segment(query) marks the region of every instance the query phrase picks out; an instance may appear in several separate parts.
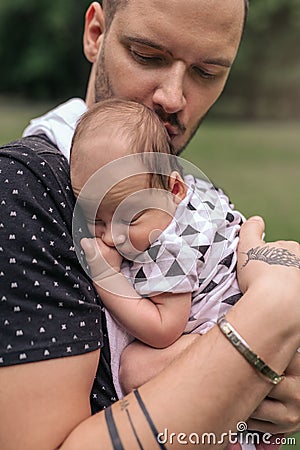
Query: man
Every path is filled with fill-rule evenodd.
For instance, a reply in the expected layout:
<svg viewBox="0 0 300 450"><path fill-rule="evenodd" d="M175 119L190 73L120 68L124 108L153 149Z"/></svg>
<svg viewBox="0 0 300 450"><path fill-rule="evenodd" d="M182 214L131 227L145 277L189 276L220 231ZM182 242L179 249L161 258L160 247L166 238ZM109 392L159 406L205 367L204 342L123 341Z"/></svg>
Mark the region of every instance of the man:
<svg viewBox="0 0 300 450"><path fill-rule="evenodd" d="M143 103L156 111L163 121L179 153L184 148L195 132L204 116L222 92L237 52L241 37L245 14L245 2L235 1L221 7L220 14L211 17L211 7L201 8L197 5L177 3L170 8L169 2L134 2L112 1L106 16L106 30L104 34L105 17L99 4L93 3L86 15L87 23L84 36L85 55L93 65L86 101L88 106L97 101L112 96L131 98ZM93 33L99 33L99 38L95 42Z"/></svg>
<svg viewBox="0 0 300 450"><path fill-rule="evenodd" d="M260 402L270 392L272 385L257 373L225 339L216 327L204 337L192 337L194 342L180 340L165 358L165 365L184 347L190 345L190 349L168 369L122 402L90 418L89 396L96 373L102 375L107 359L98 367L102 339L100 324L103 318L99 301L76 258L73 246L71 224L74 199L70 196L67 161L48 138L33 136L4 147L1 153L2 178L1 247L7 265L1 273L1 340L0 406L3 413L0 427L0 449L52 449L62 445L62 449L163 448L155 435L168 427L170 432L221 432L233 429L237 422L246 419L257 408L251 423L255 428L273 432L293 431L299 427L299 405L294 394L299 386L299 362L295 359L287 372L287 379L270 394L279 404L271 407L269 401ZM241 0L152 0L107 1L102 6L94 1L87 11L84 38L84 50L87 58L93 64L86 97L87 106L112 95L142 102L157 112L162 119L178 152L182 150L211 106L221 93L238 49L245 16L245 3ZM240 282L246 293L229 317L241 333L276 371L284 371L300 342L298 334L299 313L295 296L299 289L299 274L296 268L251 261L240 273ZM247 252L251 247L264 246L259 237L264 229L260 220L252 220L242 230L242 251ZM299 245L295 243L280 243L273 246L290 252L295 265L299 259ZM93 409L98 392L94 389L91 401ZM288 414L282 414L283 405L287 406ZM103 390L109 389L109 384L102 384ZM265 426L258 419L271 422ZM250 384L252 396L247 395ZM248 323L249 314L254 322ZM80 228L75 233L85 233ZM285 321L280 320L285 312Z"/></svg>

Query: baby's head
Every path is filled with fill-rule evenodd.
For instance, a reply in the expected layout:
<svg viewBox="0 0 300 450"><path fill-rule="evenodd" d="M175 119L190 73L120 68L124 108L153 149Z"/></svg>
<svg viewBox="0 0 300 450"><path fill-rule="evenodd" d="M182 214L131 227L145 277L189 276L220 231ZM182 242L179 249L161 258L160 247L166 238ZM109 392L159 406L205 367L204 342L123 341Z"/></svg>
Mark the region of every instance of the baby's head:
<svg viewBox="0 0 300 450"><path fill-rule="evenodd" d="M157 114L145 106L136 102L116 99L109 99L93 105L81 118L76 128L72 142L70 166L72 186L76 193L80 192L83 186L94 173L105 165L118 158L131 154L139 154L150 153L175 155L175 151L170 140L167 132ZM162 168L158 167L148 167L154 171L150 174L150 184L163 188L167 188L167 179L155 174ZM146 165L155 165L155 160L142 157ZM170 170L180 170L179 166L174 168L170 166ZM171 159L176 162L176 157Z"/></svg>
<svg viewBox="0 0 300 450"><path fill-rule="evenodd" d="M156 114L144 105L130 101L111 99L96 104L84 114L79 122L73 137L70 164L72 187L77 197L83 187L96 173L101 173L98 184L104 184L101 169L106 168L105 176L117 180L102 199L96 214L90 218L88 213L84 212L92 233L102 238L105 243L112 246L118 244L124 248L129 239L132 246L139 251L143 251L171 221L178 203L185 197L186 189L180 173L181 169L177 161L173 147L164 126ZM108 163L129 155L136 155L131 159L122 159L119 164L111 164L111 174ZM127 226L127 232L121 230L119 226L121 222ZM138 164L138 170L132 170L133 164Z"/></svg>

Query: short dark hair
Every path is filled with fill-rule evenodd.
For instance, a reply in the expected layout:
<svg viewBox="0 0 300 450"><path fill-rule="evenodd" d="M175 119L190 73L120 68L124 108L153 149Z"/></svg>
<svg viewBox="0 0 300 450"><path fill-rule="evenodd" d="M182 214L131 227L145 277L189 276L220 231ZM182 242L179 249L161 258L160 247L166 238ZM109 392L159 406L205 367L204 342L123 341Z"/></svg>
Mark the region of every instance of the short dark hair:
<svg viewBox="0 0 300 450"><path fill-rule="evenodd" d="M115 14L118 9L125 7L128 2L128 0L102 0L101 3L103 6L106 22L106 29L108 30Z"/></svg>
<svg viewBox="0 0 300 450"><path fill-rule="evenodd" d="M106 27L108 31L114 16L116 12L119 8L125 7L129 0L101 0L100 3L102 4L106 19ZM244 17L243 30L243 32L246 25L248 15L249 7L249 0L244 0L245 12Z"/></svg>

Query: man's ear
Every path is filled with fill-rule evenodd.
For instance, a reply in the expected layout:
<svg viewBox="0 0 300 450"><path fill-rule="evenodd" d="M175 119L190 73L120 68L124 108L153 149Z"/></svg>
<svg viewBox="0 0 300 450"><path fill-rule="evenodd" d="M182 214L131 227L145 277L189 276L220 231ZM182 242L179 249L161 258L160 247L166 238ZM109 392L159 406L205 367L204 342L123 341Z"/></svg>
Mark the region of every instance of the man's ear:
<svg viewBox="0 0 300 450"><path fill-rule="evenodd" d="M101 5L97 2L93 2L89 7L86 13L85 18L85 26L83 38L83 43L84 53L88 61L92 63L96 62L98 52L100 45L105 29L105 22L103 10Z"/></svg>
<svg viewBox="0 0 300 450"><path fill-rule="evenodd" d="M170 174L169 179L169 190L173 195L174 201L178 204L184 199L187 193L187 187L179 173L176 171L174 171Z"/></svg>

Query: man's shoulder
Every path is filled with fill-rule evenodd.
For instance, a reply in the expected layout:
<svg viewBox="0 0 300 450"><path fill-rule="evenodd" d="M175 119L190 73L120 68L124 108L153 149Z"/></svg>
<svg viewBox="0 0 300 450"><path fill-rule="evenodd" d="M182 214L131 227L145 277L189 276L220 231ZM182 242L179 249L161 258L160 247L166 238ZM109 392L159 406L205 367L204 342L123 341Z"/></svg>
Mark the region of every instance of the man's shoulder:
<svg viewBox="0 0 300 450"><path fill-rule="evenodd" d="M7 144L0 147L0 183L12 203L14 201L11 194L12 190L18 190L24 202L30 195L46 197L41 204L46 205L46 198L50 201L54 202L57 208L63 203L69 205L68 211L73 210L74 204L74 199L71 187L68 161L56 146L45 135L37 135L23 138ZM50 197L45 194L52 192Z"/></svg>
<svg viewBox="0 0 300 450"><path fill-rule="evenodd" d="M0 153L5 155L18 156L22 156L23 152L29 151L34 153L37 155L41 155L45 153L49 153L57 155L62 155L60 151L57 147L47 136L43 134L38 134L40 135L35 135L23 137L17 140L4 144L0 148Z"/></svg>
<svg viewBox="0 0 300 450"><path fill-rule="evenodd" d="M12 167L17 168L29 177L46 177L48 181L52 180L57 182L59 178L65 183L69 178L69 165L67 160L55 144L45 135L34 135L25 137L1 146L0 149L0 157L2 174L11 175Z"/></svg>

